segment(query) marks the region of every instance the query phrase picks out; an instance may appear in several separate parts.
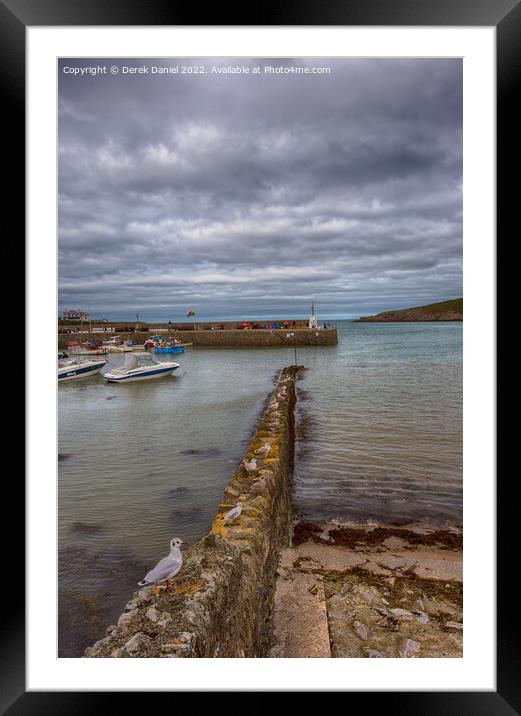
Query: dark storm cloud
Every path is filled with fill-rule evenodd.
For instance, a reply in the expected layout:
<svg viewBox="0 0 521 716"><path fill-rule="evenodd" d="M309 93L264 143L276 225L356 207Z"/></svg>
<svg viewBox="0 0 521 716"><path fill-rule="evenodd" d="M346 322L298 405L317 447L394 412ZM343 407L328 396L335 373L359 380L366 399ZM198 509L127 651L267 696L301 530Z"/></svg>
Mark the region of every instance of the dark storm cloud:
<svg viewBox="0 0 521 716"><path fill-rule="evenodd" d="M311 299L316 298L323 314L361 314L457 296L462 293L461 176L462 69L460 60L220 60L190 60L207 68L238 64L262 69L260 75L73 75L63 73L64 66L82 68L94 65L173 66L185 63L177 60L61 61L59 76L59 240L60 308L89 306L93 314L135 313L156 318L180 318L186 308L196 305L199 315L305 314ZM292 68L331 66L331 74L293 74ZM262 75L265 65L287 68L287 74Z"/></svg>

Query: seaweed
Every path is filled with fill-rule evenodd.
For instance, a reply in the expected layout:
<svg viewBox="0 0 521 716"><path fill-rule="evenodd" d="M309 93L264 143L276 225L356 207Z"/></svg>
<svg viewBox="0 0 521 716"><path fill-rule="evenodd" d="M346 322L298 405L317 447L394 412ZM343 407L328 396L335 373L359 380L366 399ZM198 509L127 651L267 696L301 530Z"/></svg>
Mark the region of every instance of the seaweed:
<svg viewBox="0 0 521 716"><path fill-rule="evenodd" d="M307 541L344 546L354 549L361 546L374 545L382 545L385 540L391 537L397 537L411 545L438 546L443 549L459 551L463 545L463 537L461 533L457 533L447 530L438 530L427 533L423 533L397 527L377 527L373 529L368 529L349 527L342 527L329 530L328 535L330 540L325 540L320 536L324 529L316 524L308 522L299 522L294 526L293 541L295 547Z"/></svg>

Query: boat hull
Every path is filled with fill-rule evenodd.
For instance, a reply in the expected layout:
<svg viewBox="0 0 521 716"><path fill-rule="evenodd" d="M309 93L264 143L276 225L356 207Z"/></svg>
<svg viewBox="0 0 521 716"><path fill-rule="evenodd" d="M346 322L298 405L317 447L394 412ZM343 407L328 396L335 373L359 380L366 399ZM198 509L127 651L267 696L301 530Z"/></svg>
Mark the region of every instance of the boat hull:
<svg viewBox="0 0 521 716"><path fill-rule="evenodd" d="M72 380L89 377L99 372L102 367L106 364L106 361L101 361L99 362L94 362L90 365L81 365L75 366L73 365L59 369L57 378L59 383Z"/></svg>
<svg viewBox="0 0 521 716"><path fill-rule="evenodd" d="M173 365L175 366L160 367L154 370L125 374L105 373L104 377L108 382L117 383L128 383L160 378L164 376L172 374L180 365Z"/></svg>
<svg viewBox="0 0 521 716"><path fill-rule="evenodd" d="M164 348L157 347L153 350L158 354L177 353L184 353L184 348L181 346L175 346L177 347L172 347Z"/></svg>

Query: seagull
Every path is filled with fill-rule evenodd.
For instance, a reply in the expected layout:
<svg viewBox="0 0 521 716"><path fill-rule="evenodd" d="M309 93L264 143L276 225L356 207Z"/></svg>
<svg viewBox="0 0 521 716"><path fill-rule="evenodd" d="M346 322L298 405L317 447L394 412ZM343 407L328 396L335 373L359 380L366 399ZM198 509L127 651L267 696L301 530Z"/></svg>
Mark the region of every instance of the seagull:
<svg viewBox="0 0 521 716"><path fill-rule="evenodd" d="M256 455L262 456L266 456L270 451L271 447L271 443L267 443L260 448L254 451Z"/></svg>
<svg viewBox="0 0 521 716"><path fill-rule="evenodd" d="M223 519L227 521L237 519L240 515L242 511L242 504L238 503L235 507L230 510L224 517Z"/></svg>
<svg viewBox="0 0 521 716"><path fill-rule="evenodd" d="M250 462L245 461L244 459L243 464L245 468L248 473L253 472L257 470L257 464L255 459L251 459L253 460Z"/></svg>
<svg viewBox="0 0 521 716"><path fill-rule="evenodd" d="M144 586L160 580L166 579L166 588L169 589L169 579L175 576L180 570L182 566L182 554L179 546L188 544L179 538L173 538L170 542L170 554L166 557L159 561L155 567L147 573L145 577L137 585Z"/></svg>

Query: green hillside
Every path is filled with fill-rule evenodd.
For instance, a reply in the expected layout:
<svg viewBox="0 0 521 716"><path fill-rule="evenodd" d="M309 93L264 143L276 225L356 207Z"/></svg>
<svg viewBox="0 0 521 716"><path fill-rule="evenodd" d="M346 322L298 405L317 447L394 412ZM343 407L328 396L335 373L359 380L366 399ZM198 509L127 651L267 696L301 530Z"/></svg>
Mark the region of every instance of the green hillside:
<svg viewBox="0 0 521 716"><path fill-rule="evenodd" d="M387 321L391 322L427 321L463 321L463 297L449 300L426 305L397 310L385 311L375 315L362 317L358 320L363 321L383 322Z"/></svg>

